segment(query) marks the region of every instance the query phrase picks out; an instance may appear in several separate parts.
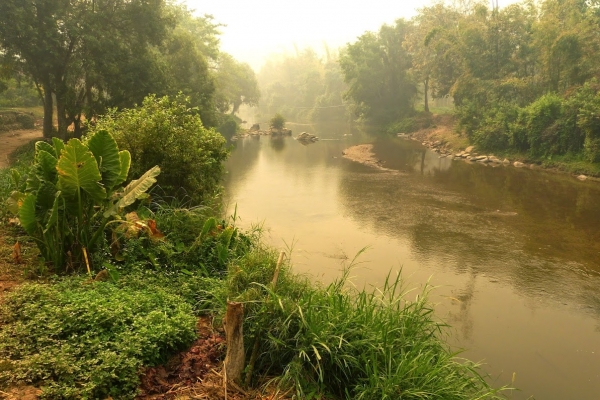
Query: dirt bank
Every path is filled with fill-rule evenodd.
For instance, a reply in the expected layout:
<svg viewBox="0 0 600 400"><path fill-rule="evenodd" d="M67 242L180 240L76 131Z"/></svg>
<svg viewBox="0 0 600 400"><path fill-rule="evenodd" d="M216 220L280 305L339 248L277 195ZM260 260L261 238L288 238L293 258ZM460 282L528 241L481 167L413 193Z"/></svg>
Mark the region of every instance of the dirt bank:
<svg viewBox="0 0 600 400"><path fill-rule="evenodd" d="M43 139L42 131L38 129L32 129L30 130L17 130L4 132L0 132L0 168L5 168L9 167L9 155L19 147L35 139Z"/></svg>

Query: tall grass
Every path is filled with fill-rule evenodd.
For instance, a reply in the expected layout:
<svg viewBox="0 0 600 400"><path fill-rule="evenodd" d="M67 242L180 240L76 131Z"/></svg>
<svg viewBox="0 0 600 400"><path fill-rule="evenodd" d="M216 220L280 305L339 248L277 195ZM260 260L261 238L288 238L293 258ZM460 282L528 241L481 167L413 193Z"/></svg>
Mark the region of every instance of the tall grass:
<svg viewBox="0 0 600 400"><path fill-rule="evenodd" d="M345 270L340 279L325 287L312 284L291 272L288 264L281 272L279 281L274 289L270 284L275 265L273 252L267 249L255 249L245 260L231 270L229 278L230 297L247 302L245 328L248 357L256 338L260 339L255 371L262 376L278 376L271 383L295 391L298 398L327 397L355 399L488 399L500 398L480 375L476 364L457 358L442 339L446 326L434 318L434 312L427 299L430 288L426 287L411 300L399 275L389 276L382 288L370 290L359 290L348 284L349 268Z"/></svg>

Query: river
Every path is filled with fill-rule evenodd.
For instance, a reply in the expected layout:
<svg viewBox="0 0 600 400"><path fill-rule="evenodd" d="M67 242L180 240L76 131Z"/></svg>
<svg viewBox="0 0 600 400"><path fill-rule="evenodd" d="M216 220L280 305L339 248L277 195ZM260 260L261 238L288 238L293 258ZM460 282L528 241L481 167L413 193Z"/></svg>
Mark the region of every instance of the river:
<svg viewBox="0 0 600 400"><path fill-rule="evenodd" d="M435 286L430 298L440 319L449 323L448 342L465 351L459 356L481 362L493 386L513 385L520 390L505 393L510 399L566 400L600 399L600 182L578 181L571 176L508 166L494 167L442 158L413 141L393 138L373 139L341 126L290 126L296 134L302 130L317 134L322 140L306 146L290 138L255 137L238 140L226 165L225 192L229 214L236 208L240 226L263 224L266 242L283 250L291 248L294 270L324 282L331 282L360 249L368 246L351 273L354 285L380 286L388 273L402 273L407 287ZM376 155L390 171L382 171L342 158L342 151L354 144L372 142Z"/></svg>

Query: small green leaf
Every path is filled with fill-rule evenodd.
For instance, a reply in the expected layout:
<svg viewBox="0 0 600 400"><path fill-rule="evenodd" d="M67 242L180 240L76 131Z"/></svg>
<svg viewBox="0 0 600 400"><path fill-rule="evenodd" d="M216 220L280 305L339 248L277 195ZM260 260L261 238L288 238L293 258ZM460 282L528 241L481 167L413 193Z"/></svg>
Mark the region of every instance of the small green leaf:
<svg viewBox="0 0 600 400"><path fill-rule="evenodd" d="M13 191L10 196L7 200L7 208L12 214L17 215L19 214L19 210L20 206L25 198L25 194L22 193L17 191Z"/></svg>

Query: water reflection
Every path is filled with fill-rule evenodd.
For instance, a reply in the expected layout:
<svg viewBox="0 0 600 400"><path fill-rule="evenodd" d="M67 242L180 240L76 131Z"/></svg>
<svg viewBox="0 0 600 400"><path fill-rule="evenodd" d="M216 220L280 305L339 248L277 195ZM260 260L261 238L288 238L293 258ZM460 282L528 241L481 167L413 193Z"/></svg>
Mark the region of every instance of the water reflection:
<svg viewBox="0 0 600 400"><path fill-rule="evenodd" d="M514 371L518 371L517 385L524 391L513 394L515 399L525 399L532 394L541 399L593 399L600 390L600 291L600 242L599 238L600 216L600 185L593 182L579 182L568 176L511 167L494 168L441 158L416 143L397 139L374 141L374 150L385 167L404 172L391 174L343 159L340 152L352 144L365 142L365 138L338 134L327 137L327 130L316 127L312 132L326 139L305 147L291 138L284 138L278 143L269 138L240 140L227 165L226 193L231 206L239 203L239 212L246 221L266 220L266 226L272 227L273 243L279 246L282 240L298 240L300 255L295 267L328 280L335 276L341 254L351 256L364 245L372 245L367 257L372 261L365 269L357 271L355 284L379 284L390 268L402 266L409 280L423 282L433 274L435 284L442 285L436 292L437 311L455 328L454 343L470 348L466 355L476 360L486 358L488 372L498 379L499 384L509 384Z"/></svg>

